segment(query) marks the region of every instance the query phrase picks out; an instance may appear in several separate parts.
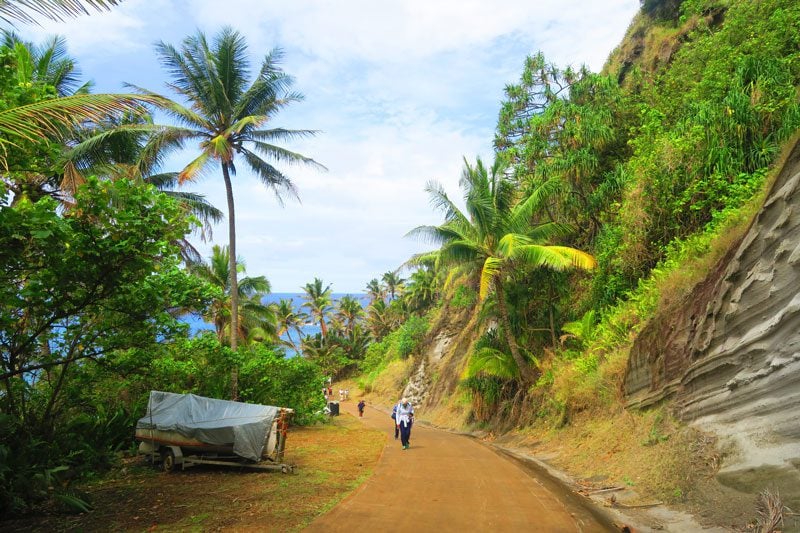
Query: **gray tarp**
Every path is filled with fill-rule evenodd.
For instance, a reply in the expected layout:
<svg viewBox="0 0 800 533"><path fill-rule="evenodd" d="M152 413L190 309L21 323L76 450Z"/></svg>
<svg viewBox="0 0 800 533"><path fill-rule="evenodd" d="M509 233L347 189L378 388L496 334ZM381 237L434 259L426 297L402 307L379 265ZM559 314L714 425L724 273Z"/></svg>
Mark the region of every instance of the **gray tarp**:
<svg viewBox="0 0 800 533"><path fill-rule="evenodd" d="M233 452L237 455L255 461L260 461L266 438L272 426L273 420L280 410L276 407L207 398L191 394L178 394L156 391L151 391L146 415L138 421L136 429L155 429L163 431L175 431L186 437L195 439L209 445L233 445Z"/></svg>

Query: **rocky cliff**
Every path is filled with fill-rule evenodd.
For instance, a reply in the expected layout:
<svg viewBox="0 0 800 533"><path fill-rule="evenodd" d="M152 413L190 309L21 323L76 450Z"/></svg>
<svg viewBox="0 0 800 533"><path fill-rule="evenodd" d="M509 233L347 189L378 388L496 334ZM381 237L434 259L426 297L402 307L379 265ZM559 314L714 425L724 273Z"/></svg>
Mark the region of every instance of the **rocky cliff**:
<svg viewBox="0 0 800 533"><path fill-rule="evenodd" d="M689 296L667 316L656 316L640 334L632 350L624 382L628 406L645 407L671 397L677 414L694 425L718 435L725 455L718 477L720 482L743 492L755 493L766 488L777 489L789 507L800 509L800 142L796 142L783 163L764 204L745 236L716 267L706 280L696 286Z"/></svg>

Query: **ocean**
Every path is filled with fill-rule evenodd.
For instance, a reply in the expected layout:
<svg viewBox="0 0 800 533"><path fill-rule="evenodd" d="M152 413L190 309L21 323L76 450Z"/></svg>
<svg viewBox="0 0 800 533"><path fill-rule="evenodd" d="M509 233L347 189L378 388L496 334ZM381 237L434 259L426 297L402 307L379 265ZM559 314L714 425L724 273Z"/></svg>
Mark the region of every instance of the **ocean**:
<svg viewBox="0 0 800 533"><path fill-rule="evenodd" d="M303 311L302 305L305 301L301 293L270 293L264 297L263 303L276 303L283 299L291 299L296 310ZM214 331L214 325L204 321L200 316L193 314L182 316L182 320L189 324L191 334L194 335L201 331L209 330ZM361 293L352 294L350 293L332 293L331 297L334 303L344 296L348 295L354 297L361 303L362 307L366 308L369 303L369 295ZM320 332L320 328L318 324L308 323L300 327L304 336L314 335ZM291 348L287 348L287 356L296 355ZM295 342L298 341L296 332L291 332L292 337ZM282 337L286 340L286 334Z"/></svg>

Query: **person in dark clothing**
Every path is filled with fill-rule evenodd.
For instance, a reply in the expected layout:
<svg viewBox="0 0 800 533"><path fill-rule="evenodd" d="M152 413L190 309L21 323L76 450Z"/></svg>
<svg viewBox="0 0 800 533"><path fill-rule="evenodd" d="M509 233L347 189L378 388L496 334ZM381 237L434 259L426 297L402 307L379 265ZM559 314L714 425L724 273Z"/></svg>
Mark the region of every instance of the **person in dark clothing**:
<svg viewBox="0 0 800 533"><path fill-rule="evenodd" d="M397 408L395 420L400 432L400 436L403 450L406 450L410 447L409 442L411 431L411 427L413 422L414 412L413 407L407 398L403 398Z"/></svg>
<svg viewBox="0 0 800 533"><path fill-rule="evenodd" d="M363 417L365 405L366 405L364 400L362 398L357 405L359 414L359 417Z"/></svg>

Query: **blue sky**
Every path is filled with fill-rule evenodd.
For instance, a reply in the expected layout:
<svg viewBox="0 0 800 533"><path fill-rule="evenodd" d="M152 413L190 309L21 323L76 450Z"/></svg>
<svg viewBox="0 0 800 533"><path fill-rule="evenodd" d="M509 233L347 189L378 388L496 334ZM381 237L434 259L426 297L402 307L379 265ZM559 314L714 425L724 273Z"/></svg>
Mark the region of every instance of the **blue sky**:
<svg viewBox="0 0 800 533"><path fill-rule="evenodd" d="M95 80L97 92L121 92L126 82L164 93L166 79L152 47L159 39L175 45L199 28L211 36L226 24L244 33L255 65L276 45L284 49L283 69L295 78L295 87L306 99L278 115L272 126L320 130L320 135L289 146L328 167L328 173L297 167L283 168L299 189L301 204L289 200L282 208L271 193L241 167L234 183L238 254L246 263L248 275L266 275L276 292L293 292L319 276L337 292L362 292L367 281L397 267L412 255L430 247L403 236L416 225L440 223L440 216L431 210L424 187L430 179L442 183L453 197L458 197L457 181L465 158L491 160L491 144L504 86L518 80L525 57L539 50L561 66L585 64L598 71L612 49L618 44L639 5L639 0L512 0L498 3L466 0L340 1L199 0L193 1L127 0L107 13L19 29L26 38L37 40L52 34L64 35L86 78ZM224 188L217 172L186 188L201 193L222 210L225 206ZM196 235L192 240L206 256L212 244L227 244L226 222L213 229L213 242L204 242ZM172 158L169 170L177 170L195 156L193 151Z"/></svg>

